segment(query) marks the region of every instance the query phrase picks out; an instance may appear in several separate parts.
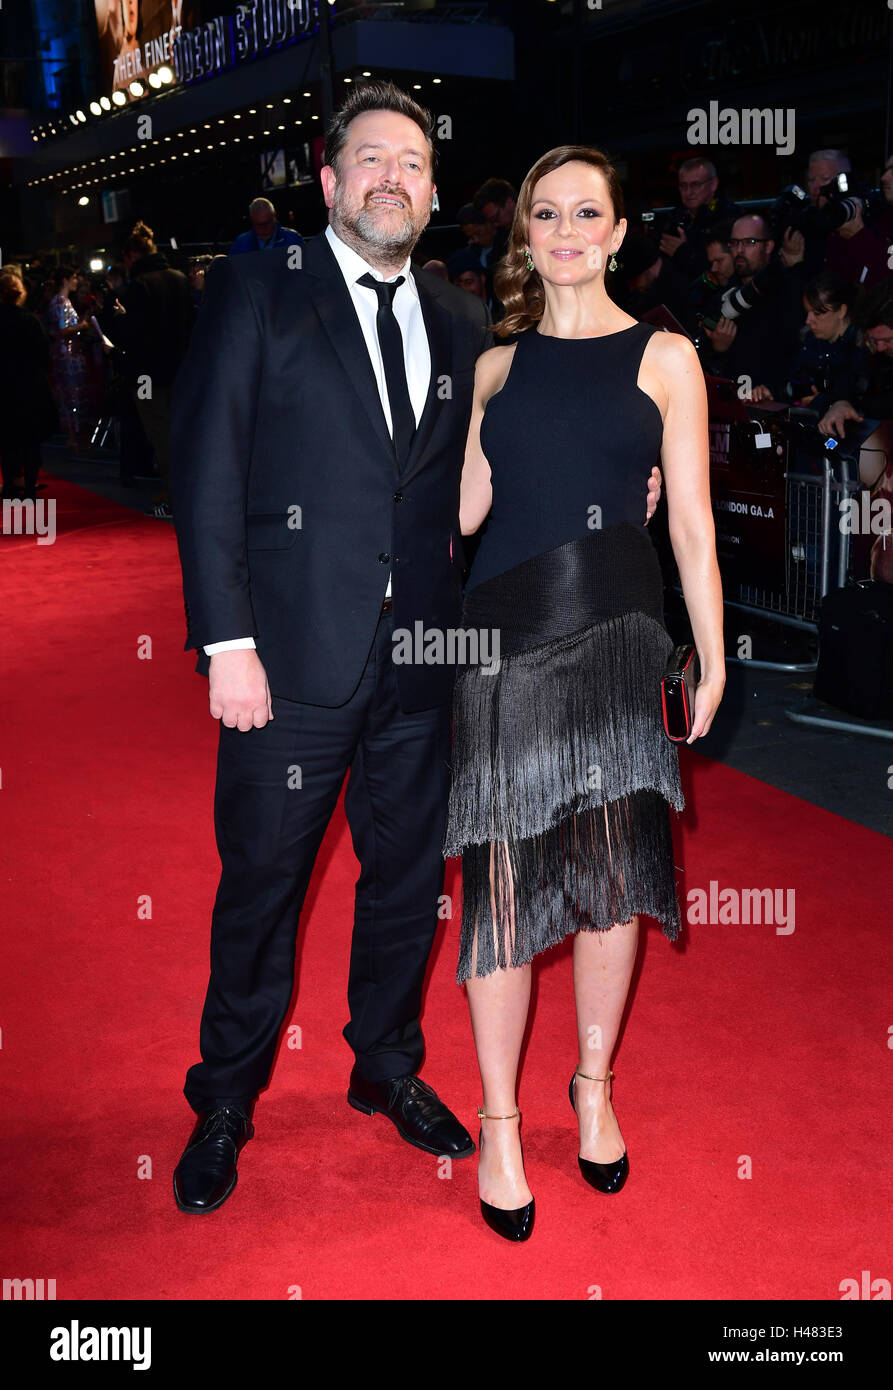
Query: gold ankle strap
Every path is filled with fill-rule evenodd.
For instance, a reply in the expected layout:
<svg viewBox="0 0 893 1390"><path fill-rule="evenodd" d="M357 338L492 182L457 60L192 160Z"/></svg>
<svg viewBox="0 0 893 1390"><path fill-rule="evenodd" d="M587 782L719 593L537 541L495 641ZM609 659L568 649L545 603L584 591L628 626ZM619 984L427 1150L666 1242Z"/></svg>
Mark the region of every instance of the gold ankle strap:
<svg viewBox="0 0 893 1390"><path fill-rule="evenodd" d="M575 1072L575 1076L579 1076L596 1081L607 1081L614 1078L613 1070L610 1070L606 1077L594 1077L577 1070Z"/></svg>
<svg viewBox="0 0 893 1390"><path fill-rule="evenodd" d="M487 1115L482 1107L478 1107L477 1112L478 1118L508 1119L511 1118L520 1117L521 1113L518 1108L512 1115L503 1116Z"/></svg>

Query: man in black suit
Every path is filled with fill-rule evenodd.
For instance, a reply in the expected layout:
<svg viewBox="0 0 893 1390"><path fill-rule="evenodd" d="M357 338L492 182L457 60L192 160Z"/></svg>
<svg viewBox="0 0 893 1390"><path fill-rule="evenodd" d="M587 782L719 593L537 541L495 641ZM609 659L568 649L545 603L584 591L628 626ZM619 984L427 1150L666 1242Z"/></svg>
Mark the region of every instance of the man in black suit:
<svg viewBox="0 0 893 1390"><path fill-rule="evenodd" d="M320 843L347 773L346 811L361 871L357 885L345 1036L355 1055L347 1099L357 1110L389 1116L404 1139L431 1154L459 1157L475 1151L470 1135L417 1073L422 1062L421 995L443 881L442 843L448 792L450 667L394 662L393 631L458 627L461 573L458 497L476 359L490 342L483 302L435 277L413 275L409 255L431 215L434 157L431 116L390 83L358 86L330 124L321 178L331 220L325 233L300 246L217 262L209 272L203 308L175 386L172 431L173 509L182 566L189 648L199 648L197 670L210 676L210 712L220 723L214 818L222 871L212 919L211 972L201 1025L201 1062L189 1068L184 1093L198 1117L174 1177L175 1200L184 1212L218 1208L235 1186L237 1154L252 1135L256 1093L266 1084L292 991L298 918Z"/></svg>

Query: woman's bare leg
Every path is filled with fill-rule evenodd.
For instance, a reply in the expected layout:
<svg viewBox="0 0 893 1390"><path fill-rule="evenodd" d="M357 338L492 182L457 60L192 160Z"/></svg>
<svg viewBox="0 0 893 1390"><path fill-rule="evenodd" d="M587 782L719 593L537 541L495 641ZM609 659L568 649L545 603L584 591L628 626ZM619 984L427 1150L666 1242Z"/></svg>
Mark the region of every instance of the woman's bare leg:
<svg viewBox="0 0 893 1390"><path fill-rule="evenodd" d="M529 965L495 971L488 976L468 979L466 983L473 1032L482 1084L482 1107L489 1116L508 1116L516 1110L518 1062L528 1013L531 985L531 969ZM515 1210L530 1202L532 1196L524 1175L518 1119L485 1119L480 1121L483 1141L479 1156L478 1176L480 1197L489 1204L507 1210Z"/></svg>
<svg viewBox="0 0 893 1390"><path fill-rule="evenodd" d="M608 930L578 931L574 941L574 983L579 1045L579 1070L592 1077L605 1077L609 1072L630 984L637 949L639 921L636 914L627 923L614 925ZM590 1081L577 1076L575 1082L575 1098L580 1136L580 1156L591 1161L610 1163L622 1158L625 1147L611 1102L611 1082Z"/></svg>
<svg viewBox="0 0 893 1390"><path fill-rule="evenodd" d="M531 988L531 965L497 969L487 976L477 977L477 944L475 940L470 977L465 981L482 1087L482 1107L488 1116L511 1116L516 1109L518 1063L527 1019ZM524 1174L518 1119L484 1119L480 1121L483 1142L479 1155L478 1177L480 1197L489 1204L507 1210L517 1210L533 1199ZM497 908L495 885L495 846L490 851L490 879L492 923L503 921L501 928L490 926L490 930L505 932L505 958L510 960L514 925L514 904L506 845L498 846L505 872L500 898L506 909L502 915Z"/></svg>

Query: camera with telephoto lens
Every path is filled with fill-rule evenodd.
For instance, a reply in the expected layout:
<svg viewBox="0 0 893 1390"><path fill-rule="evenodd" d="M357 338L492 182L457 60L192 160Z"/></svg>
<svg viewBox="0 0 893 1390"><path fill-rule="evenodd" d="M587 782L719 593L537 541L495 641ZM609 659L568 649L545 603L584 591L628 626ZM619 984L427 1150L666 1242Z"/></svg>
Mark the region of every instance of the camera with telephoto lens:
<svg viewBox="0 0 893 1390"><path fill-rule="evenodd" d="M770 213L770 220L777 242L788 228L802 233L804 237L829 235L857 216L864 201L862 197L855 196L850 187L847 173L840 173L818 191L827 200L822 207L813 206L806 191L797 184L788 185L777 197ZM875 209L879 211L876 192L873 202Z"/></svg>

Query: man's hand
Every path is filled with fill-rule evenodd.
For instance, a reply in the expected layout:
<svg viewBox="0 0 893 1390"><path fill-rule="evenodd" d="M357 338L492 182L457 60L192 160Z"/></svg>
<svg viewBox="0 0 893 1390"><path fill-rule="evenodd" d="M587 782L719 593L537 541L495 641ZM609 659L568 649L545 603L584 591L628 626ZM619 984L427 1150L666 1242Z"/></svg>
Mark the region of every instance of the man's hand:
<svg viewBox="0 0 893 1390"><path fill-rule="evenodd" d="M659 250L665 255L670 257L674 255L679 248L685 243L686 238L684 229L680 223L677 227L677 235L675 236L669 232L664 232L661 237L659 243Z"/></svg>
<svg viewBox="0 0 893 1390"><path fill-rule="evenodd" d="M854 216L848 220L837 229L837 235L845 239L848 239L856 235L865 228L862 210L863 205L860 199L854 199L856 206L856 210Z"/></svg>
<svg viewBox="0 0 893 1390"><path fill-rule="evenodd" d="M864 418L848 400L840 400L832 404L828 411L818 422L818 431L825 436L835 435L842 440L845 435L845 425L848 420L862 421Z"/></svg>
<svg viewBox="0 0 893 1390"><path fill-rule="evenodd" d="M766 385L759 385L754 387L751 393L751 401L756 402L769 400L770 401L774 399L770 388Z"/></svg>
<svg viewBox="0 0 893 1390"><path fill-rule="evenodd" d="M647 485L647 504L645 525L649 522L655 511L661 494L662 475L658 466L653 466Z"/></svg>
<svg viewBox="0 0 893 1390"><path fill-rule="evenodd" d="M779 254L783 264L787 269L803 261L805 249L805 239L802 232L789 227L784 231Z"/></svg>
<svg viewBox="0 0 893 1390"><path fill-rule="evenodd" d="M247 731L253 727L260 728L273 718L270 691L263 665L254 649L233 649L216 653L210 658L209 675L209 690L210 713L227 727Z"/></svg>
<svg viewBox="0 0 893 1390"><path fill-rule="evenodd" d="M711 330L706 328L704 330L715 351L721 353L730 350L737 333L737 326L734 321L723 316L718 321L715 329Z"/></svg>

